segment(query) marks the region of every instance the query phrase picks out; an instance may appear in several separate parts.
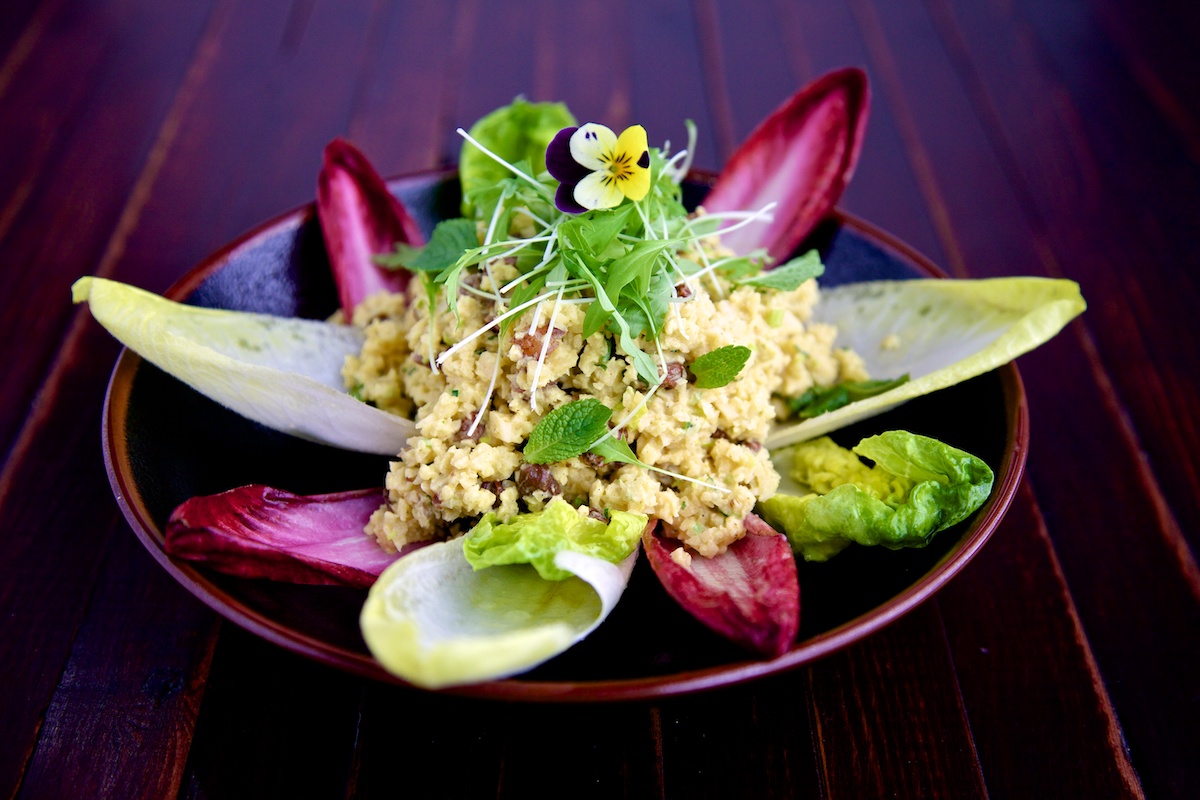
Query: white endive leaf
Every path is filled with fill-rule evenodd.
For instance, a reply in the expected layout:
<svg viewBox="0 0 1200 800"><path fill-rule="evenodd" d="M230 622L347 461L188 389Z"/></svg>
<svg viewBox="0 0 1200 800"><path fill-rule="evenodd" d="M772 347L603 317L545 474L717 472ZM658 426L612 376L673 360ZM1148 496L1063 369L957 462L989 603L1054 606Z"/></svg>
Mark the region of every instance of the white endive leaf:
<svg viewBox="0 0 1200 800"><path fill-rule="evenodd" d="M619 564L575 552L558 552L554 565L577 576L560 581L546 581L529 565L492 566L475 572L464 556L461 538L429 545L400 559L385 570L370 591L360 617L362 634L371 652L384 668L410 683L430 689L483 682L523 672L559 654L586 636L607 617L626 587L638 551Z"/></svg>
<svg viewBox="0 0 1200 800"><path fill-rule="evenodd" d="M197 307L176 303L127 284L86 276L72 286L74 302L87 302L95 319L123 344L174 377L236 413L274 429L317 442L350 450L387 455L398 454L415 429L412 422L358 401L342 389L341 368L345 357L360 351L364 336L358 328L316 321Z"/></svg>
<svg viewBox="0 0 1200 800"><path fill-rule="evenodd" d="M983 374L1046 342L1086 308L1077 283L1067 280L1022 277L979 280L936 280L884 281L849 284L822 291L813 319L839 327L835 347L854 349L864 360L871 378L892 379L908 373L910 380L899 387L801 422L773 429L765 444L770 450L813 438L890 409L898 404Z"/></svg>

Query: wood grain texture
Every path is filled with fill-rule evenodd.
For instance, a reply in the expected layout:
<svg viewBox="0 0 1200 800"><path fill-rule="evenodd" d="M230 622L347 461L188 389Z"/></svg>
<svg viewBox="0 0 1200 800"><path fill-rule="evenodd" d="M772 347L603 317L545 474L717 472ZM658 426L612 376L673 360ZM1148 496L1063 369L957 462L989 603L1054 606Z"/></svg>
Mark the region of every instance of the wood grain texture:
<svg viewBox="0 0 1200 800"><path fill-rule="evenodd" d="M1200 13L1193 2L1137 4L1121 0L839 0L828 2L661 0L606 3L345 2L11 0L0 5L0 440L0 677L0 796L305 796L530 797L549 785L568 797L1192 797L1200 785L1200 639L1200 422L1200 351L1195 347L1200 258ZM103 473L96 424L117 345L66 298L73 279L95 272L161 291L211 251L265 218L311 199L323 144L339 134L357 141L386 174L453 163L462 145L454 130L518 95L567 102L582 120L646 125L653 143L684 144L684 118L698 123L697 166L717 169L737 142L800 84L845 64L866 68L875 98L861 163L842 205L905 239L957 276L1046 275L1079 280L1090 310L1052 343L1021 360L1034 426L1025 485L993 541L937 598L879 634L806 668L750 684L656 703L535 708L449 698L370 683L305 661L220 621L155 567L120 518Z"/></svg>

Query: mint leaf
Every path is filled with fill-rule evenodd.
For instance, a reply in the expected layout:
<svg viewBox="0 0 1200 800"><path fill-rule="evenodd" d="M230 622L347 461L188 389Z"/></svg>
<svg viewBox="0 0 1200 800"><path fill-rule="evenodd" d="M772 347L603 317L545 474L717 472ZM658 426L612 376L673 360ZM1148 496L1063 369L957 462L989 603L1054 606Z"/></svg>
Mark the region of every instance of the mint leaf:
<svg viewBox="0 0 1200 800"><path fill-rule="evenodd" d="M553 463L566 460L587 451L590 445L605 433L612 411L595 398L586 398L565 404L547 414L532 430L523 452L525 461L535 464Z"/></svg>
<svg viewBox="0 0 1200 800"><path fill-rule="evenodd" d="M816 250L811 250L803 255L793 259L769 271L762 272L755 276L736 281L741 285L784 291L792 291L808 280L823 275L824 267Z"/></svg>
<svg viewBox="0 0 1200 800"><path fill-rule="evenodd" d="M751 355L750 348L739 345L728 345L702 355L691 365L690 370L695 377L697 388L705 389L722 387L733 381L738 375Z"/></svg>
<svg viewBox="0 0 1200 800"><path fill-rule="evenodd" d="M382 265L391 267L402 266L415 271L430 272L440 272L455 264L467 250L476 249L479 245L475 223L463 217L439 222L435 228L429 241L424 247L416 248L403 244L397 244L395 254L380 257L375 260Z"/></svg>
<svg viewBox="0 0 1200 800"><path fill-rule="evenodd" d="M598 442L589 448L589 452L603 457L607 463L619 462L643 467L647 466L636 457L626 442L613 436L611 436Z"/></svg>

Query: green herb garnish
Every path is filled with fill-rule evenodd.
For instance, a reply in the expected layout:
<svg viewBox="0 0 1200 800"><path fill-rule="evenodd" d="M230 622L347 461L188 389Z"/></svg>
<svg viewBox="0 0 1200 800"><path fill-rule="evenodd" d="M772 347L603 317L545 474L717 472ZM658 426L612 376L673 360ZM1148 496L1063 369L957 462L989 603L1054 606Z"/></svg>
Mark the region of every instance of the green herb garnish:
<svg viewBox="0 0 1200 800"><path fill-rule="evenodd" d="M375 257L376 263L392 269L403 268L424 272L440 272L456 264L465 252L479 246L475 224L463 217L438 222L428 242L424 247L414 247L398 242L394 253Z"/></svg>
<svg viewBox="0 0 1200 800"><path fill-rule="evenodd" d="M552 411L540 420L531 432L523 452L525 461L535 464L555 463L580 455L605 433L612 411L595 398L587 398L568 403Z"/></svg>
<svg viewBox="0 0 1200 800"><path fill-rule="evenodd" d="M769 271L765 271L753 276L736 280L737 284L751 286L758 288L791 291L796 289L808 280L821 276L824 272L824 267L816 250L811 250Z"/></svg>
<svg viewBox="0 0 1200 800"><path fill-rule="evenodd" d="M731 383L738 375L752 354L750 348L739 345L728 345L702 355L691 365L690 370L696 379L695 386L702 389L719 388Z"/></svg>

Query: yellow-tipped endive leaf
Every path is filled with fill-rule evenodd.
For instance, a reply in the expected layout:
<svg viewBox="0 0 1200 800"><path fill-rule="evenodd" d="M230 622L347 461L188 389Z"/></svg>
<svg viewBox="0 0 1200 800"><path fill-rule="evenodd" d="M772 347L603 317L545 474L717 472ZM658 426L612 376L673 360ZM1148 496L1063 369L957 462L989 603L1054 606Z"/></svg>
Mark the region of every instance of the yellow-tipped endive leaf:
<svg viewBox="0 0 1200 800"><path fill-rule="evenodd" d="M87 302L95 319L126 347L208 397L239 414L274 429L317 442L351 450L386 455L398 454L415 429L412 422L362 403L344 391L340 372L345 356L360 352L364 336L358 328L322 322L183 305L122 283L85 276L71 287L75 303Z"/></svg>
<svg viewBox="0 0 1200 800"><path fill-rule="evenodd" d="M607 617L626 587L638 551L617 565L579 552L558 552L554 565L575 575L559 582L544 580L531 565L492 566L475 572L465 558L462 538L428 545L400 559L383 572L370 591L360 617L361 631L370 651L383 667L409 683L430 689L483 682L523 672L559 654L586 636Z"/></svg>
<svg viewBox="0 0 1200 800"><path fill-rule="evenodd" d="M839 327L835 347L852 348L863 358L872 379L893 379L908 373L910 380L894 389L798 423L778 427L767 437L766 446L772 449L811 439L887 410L900 403L967 380L998 367L1048 341L1087 307L1074 281L1024 277L977 280L936 280L884 281L849 284L822 291L813 319Z"/></svg>

